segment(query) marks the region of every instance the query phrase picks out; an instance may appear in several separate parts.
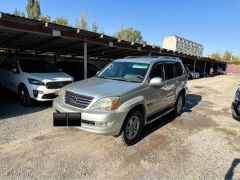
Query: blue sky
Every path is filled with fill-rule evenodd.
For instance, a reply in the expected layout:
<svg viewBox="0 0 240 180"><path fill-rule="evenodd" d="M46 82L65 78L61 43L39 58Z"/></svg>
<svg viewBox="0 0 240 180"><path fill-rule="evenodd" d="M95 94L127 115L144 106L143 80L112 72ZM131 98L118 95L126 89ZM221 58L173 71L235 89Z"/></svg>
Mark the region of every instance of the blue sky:
<svg viewBox="0 0 240 180"><path fill-rule="evenodd" d="M49 14L54 19L59 16L63 16L67 18L72 26L74 26L76 18L79 18L81 12L86 13L90 24L95 20L98 22L100 31L112 36L121 26L126 27L133 27L141 31L144 38L152 44L162 45L163 36L175 34L200 43L205 46L204 54L207 55L212 52L230 50L240 56L240 0L161 0L121 0L117 1L109 0L39 0L41 5L41 10L43 15ZM16 7L17 8L23 11L27 4L27 0L0 0L0 11L3 12L12 13Z"/></svg>

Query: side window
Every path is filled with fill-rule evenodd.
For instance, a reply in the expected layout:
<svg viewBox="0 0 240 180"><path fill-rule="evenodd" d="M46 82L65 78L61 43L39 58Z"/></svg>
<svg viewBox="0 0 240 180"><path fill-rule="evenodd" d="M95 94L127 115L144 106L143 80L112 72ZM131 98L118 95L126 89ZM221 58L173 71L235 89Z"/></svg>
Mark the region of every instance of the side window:
<svg viewBox="0 0 240 180"><path fill-rule="evenodd" d="M16 62L14 61L4 61L1 66L1 68L6 69L4 70L12 71L14 68L16 72L19 72L19 70Z"/></svg>
<svg viewBox="0 0 240 180"><path fill-rule="evenodd" d="M164 81L164 77L163 64L155 64L152 69L150 75L150 79L151 79L155 77L159 77L163 79Z"/></svg>
<svg viewBox="0 0 240 180"><path fill-rule="evenodd" d="M183 75L183 71L181 63L177 62L175 64L176 76L178 77Z"/></svg>
<svg viewBox="0 0 240 180"><path fill-rule="evenodd" d="M174 64L172 63L166 63L165 65L164 63L165 76L165 80L169 80L174 78L175 77L174 70Z"/></svg>

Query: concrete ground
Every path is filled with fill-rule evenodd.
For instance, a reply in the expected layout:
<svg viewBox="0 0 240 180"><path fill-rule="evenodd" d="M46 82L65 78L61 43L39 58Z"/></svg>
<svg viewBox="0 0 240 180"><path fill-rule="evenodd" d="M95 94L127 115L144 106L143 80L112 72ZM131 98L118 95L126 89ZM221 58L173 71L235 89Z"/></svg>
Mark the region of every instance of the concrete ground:
<svg viewBox="0 0 240 180"><path fill-rule="evenodd" d="M141 139L136 145L129 147L124 146L111 136L102 136L80 131L75 129L59 128L52 128L52 118L51 103L38 104L33 107L25 108L19 104L15 95L0 89L0 179L225 179L240 179L240 122L232 119L230 107L237 87L240 82L240 75L225 75L216 77L189 81L189 93L183 115L177 118L166 116L153 123L145 128Z"/></svg>

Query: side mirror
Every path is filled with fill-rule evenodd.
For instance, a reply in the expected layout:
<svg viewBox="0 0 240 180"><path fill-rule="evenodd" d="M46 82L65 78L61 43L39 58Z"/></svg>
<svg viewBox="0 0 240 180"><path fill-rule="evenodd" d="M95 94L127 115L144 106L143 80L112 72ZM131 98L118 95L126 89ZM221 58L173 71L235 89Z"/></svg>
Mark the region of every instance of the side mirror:
<svg viewBox="0 0 240 180"><path fill-rule="evenodd" d="M15 73L17 73L18 69L17 71L17 68L12 68L11 71Z"/></svg>
<svg viewBox="0 0 240 180"><path fill-rule="evenodd" d="M150 82L150 86L160 86L161 85L163 81L162 78L156 77L155 77L151 79Z"/></svg>

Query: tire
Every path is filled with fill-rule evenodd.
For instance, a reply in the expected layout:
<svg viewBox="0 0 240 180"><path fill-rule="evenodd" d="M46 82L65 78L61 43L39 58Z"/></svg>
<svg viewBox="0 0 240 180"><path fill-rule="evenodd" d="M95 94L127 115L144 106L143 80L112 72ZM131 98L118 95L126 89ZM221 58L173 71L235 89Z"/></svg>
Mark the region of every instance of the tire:
<svg viewBox="0 0 240 180"><path fill-rule="evenodd" d="M143 127L144 123L144 119L142 114L140 111L136 110L136 111L131 112L126 118L124 123L123 126L122 132L120 137L123 143L124 144L128 146L134 145L139 140Z"/></svg>
<svg viewBox="0 0 240 180"><path fill-rule="evenodd" d="M184 105L185 98L183 94L184 93L181 93L179 94L174 107L174 111L173 111L175 116L178 116L182 114L182 110Z"/></svg>
<svg viewBox="0 0 240 180"><path fill-rule="evenodd" d="M28 91L26 87L27 86L22 85L19 89L18 95L20 100L21 104L26 107L31 106L33 104L33 100L31 99Z"/></svg>

